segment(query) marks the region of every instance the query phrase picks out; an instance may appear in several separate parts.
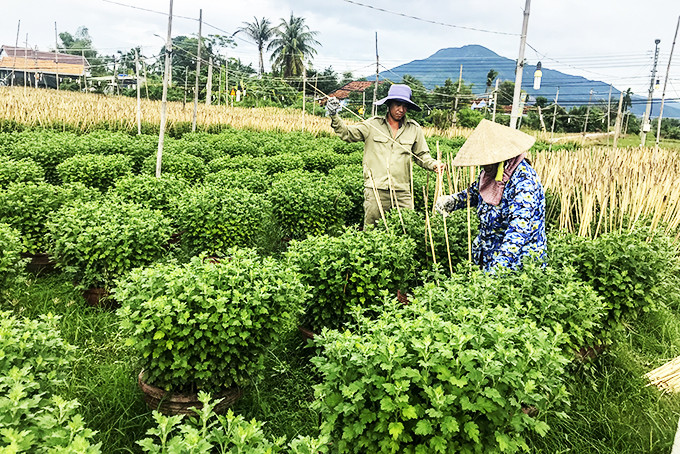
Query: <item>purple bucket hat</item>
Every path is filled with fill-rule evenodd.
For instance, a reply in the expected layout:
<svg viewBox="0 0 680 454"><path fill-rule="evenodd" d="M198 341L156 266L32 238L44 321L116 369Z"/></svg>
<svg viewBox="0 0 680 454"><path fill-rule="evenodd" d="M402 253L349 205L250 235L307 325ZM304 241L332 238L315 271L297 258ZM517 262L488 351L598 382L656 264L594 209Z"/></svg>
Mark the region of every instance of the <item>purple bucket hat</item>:
<svg viewBox="0 0 680 454"><path fill-rule="evenodd" d="M392 84L389 89L388 94L386 97L375 102L375 105L383 105L386 101L393 100L400 101L405 103L410 107L408 108L417 111L421 111L421 109L418 105L411 101L412 92L411 88L407 85L403 84Z"/></svg>

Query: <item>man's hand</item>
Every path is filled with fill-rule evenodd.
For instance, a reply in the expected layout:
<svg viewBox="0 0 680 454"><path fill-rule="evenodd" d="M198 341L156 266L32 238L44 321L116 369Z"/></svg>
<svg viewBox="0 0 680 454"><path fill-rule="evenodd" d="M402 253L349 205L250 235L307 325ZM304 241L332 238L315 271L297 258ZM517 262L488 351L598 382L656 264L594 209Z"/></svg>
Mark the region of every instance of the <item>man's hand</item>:
<svg viewBox="0 0 680 454"><path fill-rule="evenodd" d="M442 162L437 160L438 161L435 161L433 169L435 172L439 174L444 172L445 171L447 166L446 163Z"/></svg>
<svg viewBox="0 0 680 454"><path fill-rule="evenodd" d="M328 113L329 117L337 114L342 108L340 101L335 97L329 97L327 102L326 105L326 109Z"/></svg>

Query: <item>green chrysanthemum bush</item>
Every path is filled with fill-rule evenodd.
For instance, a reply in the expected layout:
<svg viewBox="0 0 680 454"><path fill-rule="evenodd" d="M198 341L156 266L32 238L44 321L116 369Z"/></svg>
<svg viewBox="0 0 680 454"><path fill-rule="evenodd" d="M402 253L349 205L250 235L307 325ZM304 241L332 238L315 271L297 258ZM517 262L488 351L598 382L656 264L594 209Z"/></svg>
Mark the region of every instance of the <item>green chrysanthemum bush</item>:
<svg viewBox="0 0 680 454"><path fill-rule="evenodd" d="M300 155L291 153L283 153L270 156L264 156L253 159L253 167L262 170L269 175L273 175L284 172L288 172L304 168L304 161Z"/></svg>
<svg viewBox="0 0 680 454"><path fill-rule="evenodd" d="M89 441L96 433L85 427L83 417L75 411L79 405L77 401L68 401L58 395L68 377L76 352L75 348L62 339L57 327L58 317L44 315L37 320L14 317L10 312L2 312L0 316L0 434L0 452L34 452L39 453L76 452L88 454L100 453L100 444L92 445Z"/></svg>
<svg viewBox="0 0 680 454"><path fill-rule="evenodd" d="M327 179L340 187L350 200L350 208L345 219L345 225L362 225L364 214L364 182L362 168L361 164L343 164L329 170Z"/></svg>
<svg viewBox="0 0 680 454"><path fill-rule="evenodd" d="M496 269L492 275L478 270L469 271L461 265L450 279L439 281L438 285L428 283L414 290L412 298L416 300L423 299L430 302L430 308L437 311L453 311L461 307L504 307L510 309L520 318L528 318L544 329L561 336L561 348L566 356L573 356L576 350L602 343L602 324L606 309L603 300L588 283L582 281L572 268L543 267L539 262L527 260L522 270Z"/></svg>
<svg viewBox="0 0 680 454"><path fill-rule="evenodd" d="M132 136L126 133L106 130L92 132L79 136L79 147L83 153L105 155L121 154L131 158L133 173L138 173L142 164L143 160L149 156L155 156L158 145L158 136L146 135Z"/></svg>
<svg viewBox="0 0 680 454"><path fill-rule="evenodd" d="M241 168L243 169L224 169L212 174L208 174L205 179L205 183L212 185L219 186L227 190L234 188L243 188L255 193L262 194L268 191L271 187L272 177L259 169Z"/></svg>
<svg viewBox="0 0 680 454"><path fill-rule="evenodd" d="M459 210L452 213L445 219L439 214L430 214L429 219L429 229L424 212L420 211L405 209L398 210L392 209L386 215L387 228L395 232L404 233L415 241L416 247L415 256L417 272L431 270L435 261L440 269L449 270L449 256L451 260L452 268L456 268L459 264L468 262L468 231L467 216L465 210ZM472 240L477 235L478 221L476 214L472 214L470 230ZM379 221L376 225L377 229L385 230L385 223Z"/></svg>
<svg viewBox="0 0 680 454"><path fill-rule="evenodd" d="M26 253L44 253L47 249L47 231L46 222L49 215L61 206L62 202L59 187L46 183L18 183L10 185L5 191L0 191L0 221L10 225L21 233Z"/></svg>
<svg viewBox="0 0 680 454"><path fill-rule="evenodd" d="M593 240L573 235L554 235L550 242L550 263L556 267L573 266L581 279L591 284L598 294L603 298L606 310L603 321L604 329L612 334L623 327L624 323L633 320L643 313L651 311L665 303L671 306L677 305L678 268L677 261L677 251L672 239L658 232L650 236L646 228L636 228L632 231L608 233Z"/></svg>
<svg viewBox="0 0 680 454"><path fill-rule="evenodd" d="M163 175L159 178L149 175L132 175L117 180L114 187L110 189L108 194L123 201L139 204L147 208L158 210L168 215L171 215L172 200L187 191L190 185L186 180L176 178L171 175L167 176Z"/></svg>
<svg viewBox="0 0 680 454"><path fill-rule="evenodd" d="M273 227L271 215L272 211L270 202L262 195L253 193L245 189L237 188L226 190L220 186L207 184L192 188L173 200L174 218L182 234L182 244L190 254L197 255L203 252L214 256L234 246L247 247L265 247L269 242Z"/></svg>
<svg viewBox="0 0 680 454"><path fill-rule="evenodd" d="M163 153L162 158L161 171L161 175L170 175L175 177L184 179L191 183L198 183L202 181L206 172L206 166L203 159L186 152L175 151L173 152ZM142 165L142 173L152 175L156 175L157 157L154 155L146 158Z"/></svg>
<svg viewBox="0 0 680 454"><path fill-rule="evenodd" d="M12 183L39 183L45 181L45 173L41 166L33 160L29 158L15 159L8 158L4 156L0 156L0 188L6 188Z"/></svg>
<svg viewBox="0 0 680 454"><path fill-rule="evenodd" d="M221 260L193 257L187 264L167 263L134 270L119 282L115 290L116 298L124 304L118 312L125 328L129 330L129 344L139 351L142 366L148 375L148 383L172 392L220 391L235 386L244 386L256 379L263 371L264 354L269 345L276 341L284 330L291 329L306 298L306 292L296 273L273 259L258 257L254 250L233 248Z"/></svg>
<svg viewBox="0 0 680 454"><path fill-rule="evenodd" d="M8 298L21 283L25 281L25 268L26 260L22 259L21 255L23 248L19 232L8 225L0 223L0 251L3 251L0 255L0 303Z"/></svg>
<svg viewBox="0 0 680 454"><path fill-rule="evenodd" d="M268 196L273 205L273 212L284 237L291 239L303 239L309 236L339 233L343 227L346 216L351 207L351 203L347 195L334 179L327 178L317 173L313 173L302 170L297 170L276 175Z"/></svg>
<svg viewBox="0 0 680 454"><path fill-rule="evenodd" d="M109 200L99 201L77 201L63 207L52 216L48 224L50 243L50 253L59 268L83 288L97 287L110 288L115 280L133 268L146 265L163 257L167 250L167 244L172 232L170 221L159 212L145 208L135 204Z"/></svg>
<svg viewBox="0 0 680 454"><path fill-rule="evenodd" d="M74 134L61 132L57 133L49 131L24 131L13 136L12 143L8 146L7 153L11 158L15 159L30 158L41 166L45 173L45 181L56 184L61 183L56 168L63 161L81 152L78 136Z"/></svg>
<svg viewBox="0 0 680 454"><path fill-rule="evenodd" d="M301 319L301 324L315 332L320 332L323 327L340 328L351 319L351 307L356 306L368 307L381 299L384 292L396 296L398 290L404 290L413 277L413 257L414 245L412 239L394 233L375 230L362 231L349 230L337 237L324 236L312 237L302 241L292 241L286 254L288 260L300 274L303 283L309 286L312 296Z"/></svg>
<svg viewBox="0 0 680 454"><path fill-rule="evenodd" d="M357 315L355 324L342 331L326 330L314 342L322 348L312 361L324 379L315 387L316 407L322 415L322 434L329 436L337 453L511 453L528 450L526 436L533 431L543 435L550 429L545 420L548 414L567 405L567 395L561 377L567 360L560 352L561 337L539 327L532 320L519 317L508 307L459 307L443 313L429 308L431 301L423 298L406 305L387 300L377 318Z"/></svg>
<svg viewBox="0 0 680 454"><path fill-rule="evenodd" d="M107 155L91 154L80 154L67 159L58 165L56 169L62 182L67 183L81 183L88 187L96 188L104 192L114 185L116 181L131 174L132 170L132 162L131 158L120 154Z"/></svg>
<svg viewBox="0 0 680 454"><path fill-rule="evenodd" d="M299 436L289 442L283 437L271 439L265 434L264 428L265 424L254 419L248 421L241 415L236 415L230 408L225 415L217 414L214 410L217 402L212 400L208 393L199 392L198 397L203 407L199 410L195 410L196 414L188 418L184 415L165 416L154 410L153 415L156 426L147 431L148 437L137 442L144 452L154 453L165 452L187 453L192 452L215 452L259 454L323 454L328 452L327 439L323 437L316 438Z"/></svg>

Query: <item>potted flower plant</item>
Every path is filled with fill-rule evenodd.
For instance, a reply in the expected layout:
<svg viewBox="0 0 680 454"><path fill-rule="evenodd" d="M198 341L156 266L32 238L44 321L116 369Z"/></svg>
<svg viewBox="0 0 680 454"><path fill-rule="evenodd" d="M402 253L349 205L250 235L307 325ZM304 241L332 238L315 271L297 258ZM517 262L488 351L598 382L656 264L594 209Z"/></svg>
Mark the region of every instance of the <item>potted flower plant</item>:
<svg viewBox="0 0 680 454"><path fill-rule="evenodd" d="M142 370L138 380L149 406L167 414L184 412L189 406L200 406L197 395L198 391L207 391L223 399L223 410L240 396L241 388L256 379L263 370L265 349L279 338L280 333L294 326L300 309L306 297L306 291L296 274L274 259L259 257L253 249L232 248L222 259L194 257L187 263L159 263L134 270L118 283L114 295L122 305L118 312L124 326L129 332L127 343L139 352Z"/></svg>
<svg viewBox="0 0 680 454"><path fill-rule="evenodd" d="M157 211L148 209L136 204L109 199L104 199L99 201L78 201L64 206L52 216L48 224L50 243L50 255L56 260L56 266L69 276L79 288L83 290L85 297L91 305L98 305L109 302L108 294L115 280L134 268L147 265L163 257L167 252L167 244L172 232L170 221Z"/></svg>

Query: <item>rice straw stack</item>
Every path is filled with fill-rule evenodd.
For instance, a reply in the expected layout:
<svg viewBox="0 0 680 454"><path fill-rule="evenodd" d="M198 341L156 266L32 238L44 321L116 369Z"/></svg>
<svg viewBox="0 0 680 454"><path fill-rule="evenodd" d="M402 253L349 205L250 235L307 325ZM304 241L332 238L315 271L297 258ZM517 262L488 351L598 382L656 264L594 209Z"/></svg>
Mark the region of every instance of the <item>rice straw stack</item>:
<svg viewBox="0 0 680 454"><path fill-rule="evenodd" d="M656 386L665 392L676 392L680 391L680 357L676 357L676 358L653 370L645 374L645 377L649 379L651 385Z"/></svg>

